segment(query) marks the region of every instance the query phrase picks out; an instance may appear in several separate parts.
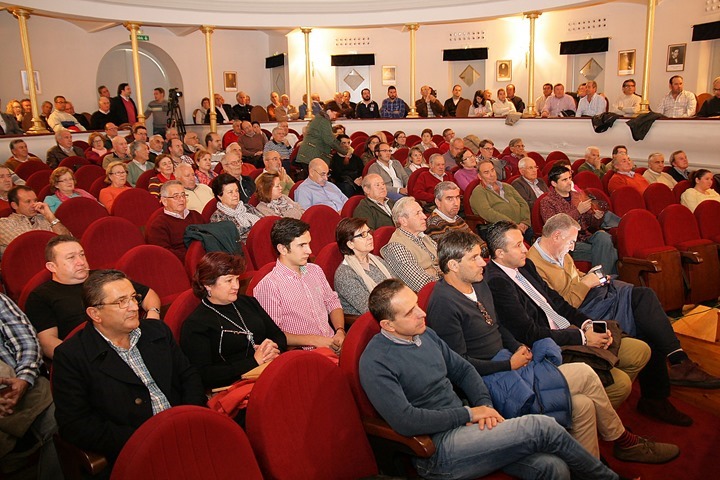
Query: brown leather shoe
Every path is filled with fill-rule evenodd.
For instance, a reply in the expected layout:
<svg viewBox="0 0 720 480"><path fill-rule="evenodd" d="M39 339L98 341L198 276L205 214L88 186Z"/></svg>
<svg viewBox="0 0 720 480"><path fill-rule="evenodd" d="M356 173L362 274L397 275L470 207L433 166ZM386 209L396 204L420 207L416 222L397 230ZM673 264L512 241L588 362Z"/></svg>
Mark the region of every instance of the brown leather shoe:
<svg viewBox="0 0 720 480"><path fill-rule="evenodd" d="M690 426L693 422L692 418L675 408L668 399L654 399L641 397L636 408L640 413L665 423L680 426Z"/></svg>
<svg viewBox="0 0 720 480"><path fill-rule="evenodd" d="M681 363L669 366L669 373L670 383L673 385L698 388L711 389L716 389L720 388L720 378L711 375L706 372L696 363L689 359L685 359Z"/></svg>

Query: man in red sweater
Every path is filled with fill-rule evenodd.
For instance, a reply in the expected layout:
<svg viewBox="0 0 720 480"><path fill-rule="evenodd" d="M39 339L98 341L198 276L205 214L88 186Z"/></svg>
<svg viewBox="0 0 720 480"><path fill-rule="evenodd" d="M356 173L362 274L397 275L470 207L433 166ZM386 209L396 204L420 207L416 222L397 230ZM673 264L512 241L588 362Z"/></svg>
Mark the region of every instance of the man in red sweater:
<svg viewBox="0 0 720 480"><path fill-rule="evenodd" d="M619 152L613 160L613 167L616 172L609 181L608 190L610 194L616 190L626 186L630 186L637 190L642 195L645 190L649 185L648 181L641 175L636 174L633 170L633 162L626 153Z"/></svg>
<svg viewBox="0 0 720 480"><path fill-rule="evenodd" d="M454 177L449 171L445 172L445 159L442 154L432 154L429 160L429 170L419 174L415 184L413 190L410 194L420 201L434 205L435 195L434 190L436 185L443 181L449 181L454 182Z"/></svg>
<svg viewBox="0 0 720 480"><path fill-rule="evenodd" d="M148 243L160 246L174 253L183 264L187 250L183 240L186 227L189 225L206 223L199 212L186 209L187 195L180 181L170 180L162 185L160 192L160 198L164 208L163 214L159 215L148 225L146 234Z"/></svg>

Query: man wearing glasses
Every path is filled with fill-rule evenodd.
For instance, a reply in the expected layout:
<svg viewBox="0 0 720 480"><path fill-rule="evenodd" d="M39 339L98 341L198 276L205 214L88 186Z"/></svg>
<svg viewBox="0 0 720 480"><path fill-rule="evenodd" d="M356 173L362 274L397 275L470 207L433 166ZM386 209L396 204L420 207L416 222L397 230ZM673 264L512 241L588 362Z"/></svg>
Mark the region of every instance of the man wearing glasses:
<svg viewBox="0 0 720 480"><path fill-rule="evenodd" d="M329 168L326 162L320 158L315 158L309 164L309 175L295 191L295 201L301 205L306 210L312 206L317 205L327 205L340 213L345 203L348 199L340 190L336 185L328 181Z"/></svg>
<svg viewBox="0 0 720 480"><path fill-rule="evenodd" d="M506 179L506 173L504 168L507 164L506 160L494 157L494 142L488 139L484 139L479 142L478 159L478 165L483 160L488 160L493 163L496 173L497 179L502 181Z"/></svg>
<svg viewBox="0 0 720 480"><path fill-rule="evenodd" d="M720 117L720 77L716 77L713 81L713 92L714 96L704 102L697 115L699 117Z"/></svg>
<svg viewBox="0 0 720 480"><path fill-rule="evenodd" d="M147 227L147 242L164 248L176 255L183 265L187 249L183 240L186 227L190 225L206 223L199 212L187 209L187 194L181 182L177 180L171 180L163 184L160 191L161 202L164 208L163 214L157 216Z"/></svg>
<svg viewBox="0 0 720 480"><path fill-rule="evenodd" d="M618 96L611 109L615 113L629 117L637 114L640 110L641 97L635 93L636 89L636 83L634 79L626 79L622 85L622 94Z"/></svg>
<svg viewBox="0 0 720 480"><path fill-rule="evenodd" d="M135 430L151 416L177 405L206 405L206 399L200 377L175 342L171 332L165 324L155 320L139 320L138 296L132 284L122 272L115 270L101 270L92 273L83 286L83 300L89 320L86 327L57 348L53 364L53 390L60 433L65 439L81 448L101 453L112 463Z"/></svg>

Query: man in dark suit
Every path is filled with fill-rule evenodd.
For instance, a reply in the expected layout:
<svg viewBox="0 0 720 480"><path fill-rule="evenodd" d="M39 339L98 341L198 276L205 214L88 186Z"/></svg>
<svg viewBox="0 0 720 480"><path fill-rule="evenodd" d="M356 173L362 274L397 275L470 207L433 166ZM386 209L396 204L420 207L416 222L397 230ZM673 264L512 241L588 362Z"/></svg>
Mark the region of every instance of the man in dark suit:
<svg viewBox="0 0 720 480"><path fill-rule="evenodd" d="M544 180L538 176L539 169L533 159L529 157L524 157L518 162L518 166L520 173L520 177L513 181L512 185L520 195L528 204L531 211L536 200L544 193L548 192L548 187Z"/></svg>
<svg viewBox="0 0 720 480"><path fill-rule="evenodd" d="M218 124L226 123L230 123L237 117L231 105L225 103L224 99L221 95L216 93L214 96L215 104L216 119ZM210 110L207 112L204 120L205 124L210 123Z"/></svg>
<svg viewBox="0 0 720 480"><path fill-rule="evenodd" d="M89 319L85 328L56 348L53 364L53 390L60 433L65 439L81 448L103 453L112 463L135 430L150 417L174 406L191 404L205 406L206 398L199 374L190 364L174 340L170 329L163 323L156 320L139 320L137 295L132 284L122 272L115 270L100 270L92 273L83 286L83 299Z"/></svg>
<svg viewBox="0 0 720 480"><path fill-rule="evenodd" d="M23 135L24 131L19 126L16 119L12 115L5 113L0 113L1 118L0 121L0 136L7 135Z"/></svg>
<svg viewBox="0 0 720 480"><path fill-rule="evenodd" d="M531 344L538 339L550 337L560 346L586 346L596 350L597 356L605 357L605 352L615 342L621 342L616 354L619 361L609 372L613 382L605 387L608 396L615 409L626 399L630 392L632 381L650 360L651 350L645 342L632 337L614 338L609 329L604 333L594 332L592 320L565 301L559 293L551 289L540 276L531 260L526 259L527 249L524 244L522 234L514 223L503 221L495 223L488 233L487 240L492 260L486 268L486 277L492 293L499 321L507 329L522 343ZM653 371L642 373L653 378L641 383L641 398L638 404L639 411L658 420L680 426L692 425L692 419L678 410L668 401L669 391L669 381L666 373Z"/></svg>
<svg viewBox="0 0 720 480"><path fill-rule="evenodd" d="M58 166L61 161L68 157L72 156L85 157L84 151L79 147L73 145L72 134L69 130L62 129L55 133L56 146L49 148L46 154L46 161L47 165L54 169Z"/></svg>
<svg viewBox="0 0 720 480"><path fill-rule="evenodd" d="M112 118L114 123L119 126L126 123L133 125L137 122L137 108L132 98L130 98L131 93L131 87L126 83L122 83L118 85L117 96L112 98L110 109Z"/></svg>

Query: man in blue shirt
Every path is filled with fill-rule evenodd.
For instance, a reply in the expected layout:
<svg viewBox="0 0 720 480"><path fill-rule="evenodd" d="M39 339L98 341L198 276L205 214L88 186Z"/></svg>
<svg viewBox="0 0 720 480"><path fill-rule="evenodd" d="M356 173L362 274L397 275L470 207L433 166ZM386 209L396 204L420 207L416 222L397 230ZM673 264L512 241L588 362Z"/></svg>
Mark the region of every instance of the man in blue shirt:
<svg viewBox="0 0 720 480"><path fill-rule="evenodd" d="M326 205L339 212L341 211L343 206L348 199L340 190L336 185L328 181L329 168L327 164L323 159L315 158L309 164L308 178L300 184L294 193L295 201L301 205L306 210L312 206L317 205Z"/></svg>
<svg viewBox="0 0 720 480"><path fill-rule="evenodd" d="M401 99L397 95L397 91L395 86L390 86L388 89L388 98L383 100L380 110L380 116L383 118L405 118L409 110L408 105Z"/></svg>

